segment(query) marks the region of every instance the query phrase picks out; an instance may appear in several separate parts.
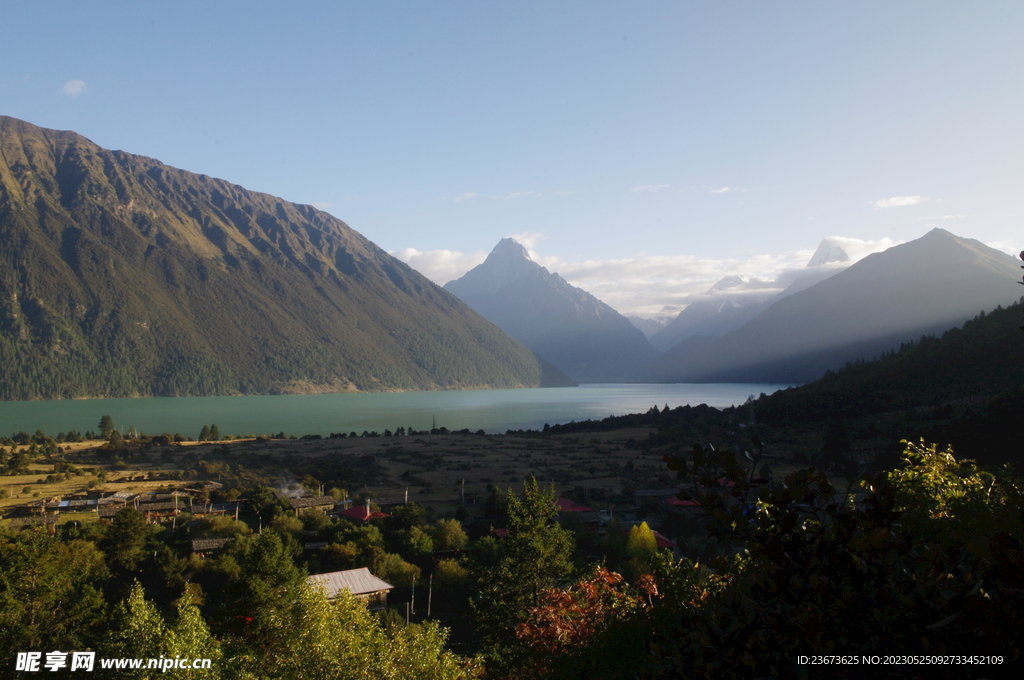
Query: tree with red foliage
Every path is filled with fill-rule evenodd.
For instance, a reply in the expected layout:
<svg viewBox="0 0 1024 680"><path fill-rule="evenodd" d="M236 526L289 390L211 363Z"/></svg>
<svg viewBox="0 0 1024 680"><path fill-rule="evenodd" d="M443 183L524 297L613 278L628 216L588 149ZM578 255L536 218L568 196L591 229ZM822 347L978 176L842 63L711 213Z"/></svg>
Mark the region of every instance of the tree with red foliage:
<svg viewBox="0 0 1024 680"><path fill-rule="evenodd" d="M516 637L526 643L533 654L530 666L524 668L520 677L527 678L547 677L553 661L568 661L573 652L583 647L612 622L624 620L650 608L652 599L657 594L655 582L650 575L642 576L637 587L630 586L620 574L599 567L594 573L566 589L552 588L543 592L541 604L531 610L526 620L516 626Z"/></svg>

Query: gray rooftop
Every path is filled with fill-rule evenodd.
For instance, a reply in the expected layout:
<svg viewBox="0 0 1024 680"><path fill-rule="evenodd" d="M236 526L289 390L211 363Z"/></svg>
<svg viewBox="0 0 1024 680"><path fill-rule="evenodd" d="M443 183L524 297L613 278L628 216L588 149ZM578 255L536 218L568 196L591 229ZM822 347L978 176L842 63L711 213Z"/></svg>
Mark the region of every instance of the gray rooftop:
<svg viewBox="0 0 1024 680"><path fill-rule="evenodd" d="M391 590L393 586L374 576L365 567L363 568L307 576L307 583L313 586L323 585L329 599L335 598L342 589L348 589L353 596L366 595L382 591Z"/></svg>
<svg viewBox="0 0 1024 680"><path fill-rule="evenodd" d="M204 539L196 539L191 542L192 552L203 552L216 550L221 548L234 539L232 538L208 538Z"/></svg>

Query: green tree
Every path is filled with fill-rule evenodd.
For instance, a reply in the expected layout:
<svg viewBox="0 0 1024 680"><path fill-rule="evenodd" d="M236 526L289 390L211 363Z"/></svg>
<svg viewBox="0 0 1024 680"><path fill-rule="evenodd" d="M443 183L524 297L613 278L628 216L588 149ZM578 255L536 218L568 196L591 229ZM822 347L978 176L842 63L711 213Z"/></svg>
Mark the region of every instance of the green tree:
<svg viewBox="0 0 1024 680"><path fill-rule="evenodd" d="M27 472L30 458L27 452L23 449L16 449L10 456L7 463L7 467L9 474L22 474Z"/></svg>
<svg viewBox="0 0 1024 680"><path fill-rule="evenodd" d="M468 543L468 537L461 524L457 519L441 519L429 530L433 543L434 549L438 551L453 551L465 549Z"/></svg>
<svg viewBox="0 0 1024 680"><path fill-rule="evenodd" d="M212 441L220 441L221 439L219 428L216 424L211 424L209 431L209 435L208 439Z"/></svg>
<svg viewBox="0 0 1024 680"><path fill-rule="evenodd" d="M108 415L101 416L99 423L99 429L103 439L109 439L114 429L114 423L112 417Z"/></svg>
<svg viewBox="0 0 1024 680"><path fill-rule="evenodd" d="M133 508L125 507L115 514L106 532L101 546L106 554L108 564L112 570L126 572L134 571L142 557L142 549L150 533L149 529L143 516Z"/></svg>
<svg viewBox="0 0 1024 680"><path fill-rule="evenodd" d="M177 615L175 624L167 630L164 642L163 655L169 658L179 657L190 659L210 659L212 663L210 669L175 669L174 673L176 678L216 680L221 677L219 664L222 654L219 642L214 638L196 606L188 604L183 597L177 604Z"/></svg>
<svg viewBox="0 0 1024 680"><path fill-rule="evenodd" d="M17 537L0 537L0 653L10 659L17 651L80 648L87 646L93 630L103 619L104 605L99 586L108 576L102 555L92 542L74 539L66 543L48 535L43 528L34 528L20 533Z"/></svg>
<svg viewBox="0 0 1024 680"><path fill-rule="evenodd" d="M630 528L626 542L625 551L626 562L625 566L629 576L634 579L638 578L644 574L650 573L651 561L657 550L657 544L655 535L645 521L640 524Z"/></svg>
<svg viewBox="0 0 1024 680"><path fill-rule="evenodd" d="M209 426L204 424L198 437L198 441L206 441L210 439L210 430Z"/></svg>
<svg viewBox="0 0 1024 680"><path fill-rule="evenodd" d="M297 567L279 535L271 530L259 535L238 538L233 542L234 550L241 571L229 589L225 603L226 613L235 631L264 639L273 627L273 619L294 600L297 586L305 580L305 572Z"/></svg>
<svg viewBox="0 0 1024 680"><path fill-rule="evenodd" d="M128 596L115 607L112 618L110 630L103 639L101 646L102 655L107 657L158 658L163 651L166 626L163 618L155 605L145 597L144 590L136 580L130 588ZM120 670L117 676L149 680L159 676L160 671L143 670Z"/></svg>
<svg viewBox="0 0 1024 680"><path fill-rule="evenodd" d="M248 506L256 516L260 518L264 524L268 524L278 515L284 512L285 505L278 499L271 488L265 485L259 485L248 497Z"/></svg>
<svg viewBox="0 0 1024 680"><path fill-rule="evenodd" d="M554 488L540 489L534 477L525 483L522 499L509 489L506 500L507 537L488 541L494 550L482 550L483 557L474 564L475 595L470 602L475 621L483 637L488 664L501 672L517 659L515 627L538 603L546 590L563 582L572 572L573 541L571 534L558 524Z"/></svg>
<svg viewBox="0 0 1024 680"><path fill-rule="evenodd" d="M376 557L369 566L371 572L387 582L395 586L405 588L411 587L414 582L418 581L421 573L421 568L406 561L398 554L381 552L375 553Z"/></svg>
<svg viewBox="0 0 1024 680"><path fill-rule="evenodd" d="M399 531L399 538L400 552L409 559L418 560L428 556L432 553L434 546L431 536L420 527L415 526L410 529Z"/></svg>
<svg viewBox="0 0 1024 680"><path fill-rule="evenodd" d="M473 663L444 650L447 632L432 622L385 632L378 621L363 605L345 591L329 603L322 590L310 588L304 581L295 587L295 596L289 605L268 618L268 635L257 647L251 638L236 639L233 659L241 677L271 680L303 680L310 677L319 680L362 680L366 678L399 678L415 680L454 680L476 676Z"/></svg>

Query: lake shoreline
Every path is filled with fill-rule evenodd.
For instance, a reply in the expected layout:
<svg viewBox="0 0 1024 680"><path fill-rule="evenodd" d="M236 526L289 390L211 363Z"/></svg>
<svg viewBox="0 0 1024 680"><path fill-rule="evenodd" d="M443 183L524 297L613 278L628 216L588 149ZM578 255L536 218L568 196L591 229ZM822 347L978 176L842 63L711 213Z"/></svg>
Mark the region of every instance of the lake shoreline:
<svg viewBox="0 0 1024 680"><path fill-rule="evenodd" d="M291 435L393 430L400 426L419 430L430 429L433 424L453 430L468 428L492 433L515 429L541 429L545 423L556 424L646 411L652 407L707 404L719 408L745 403L748 396L774 392L789 385L733 383L691 384L622 384L606 383L570 387L354 393L52 400L0 402L0 433L41 430L52 436L72 429L82 432L96 429L101 415L113 416L117 428L126 431L130 427L147 434L176 433L195 437L203 425L218 424L221 433L236 435L286 432Z"/></svg>

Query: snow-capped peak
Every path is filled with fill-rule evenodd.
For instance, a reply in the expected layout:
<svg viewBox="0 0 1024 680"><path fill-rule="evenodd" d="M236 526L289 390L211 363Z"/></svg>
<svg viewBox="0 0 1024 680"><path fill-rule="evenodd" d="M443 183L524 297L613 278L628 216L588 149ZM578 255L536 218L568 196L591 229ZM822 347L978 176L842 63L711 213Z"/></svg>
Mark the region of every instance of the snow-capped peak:
<svg viewBox="0 0 1024 680"><path fill-rule="evenodd" d="M848 262L850 258L846 251L836 242L827 237L819 245L817 249L807 265L807 267L814 267L833 262Z"/></svg>

